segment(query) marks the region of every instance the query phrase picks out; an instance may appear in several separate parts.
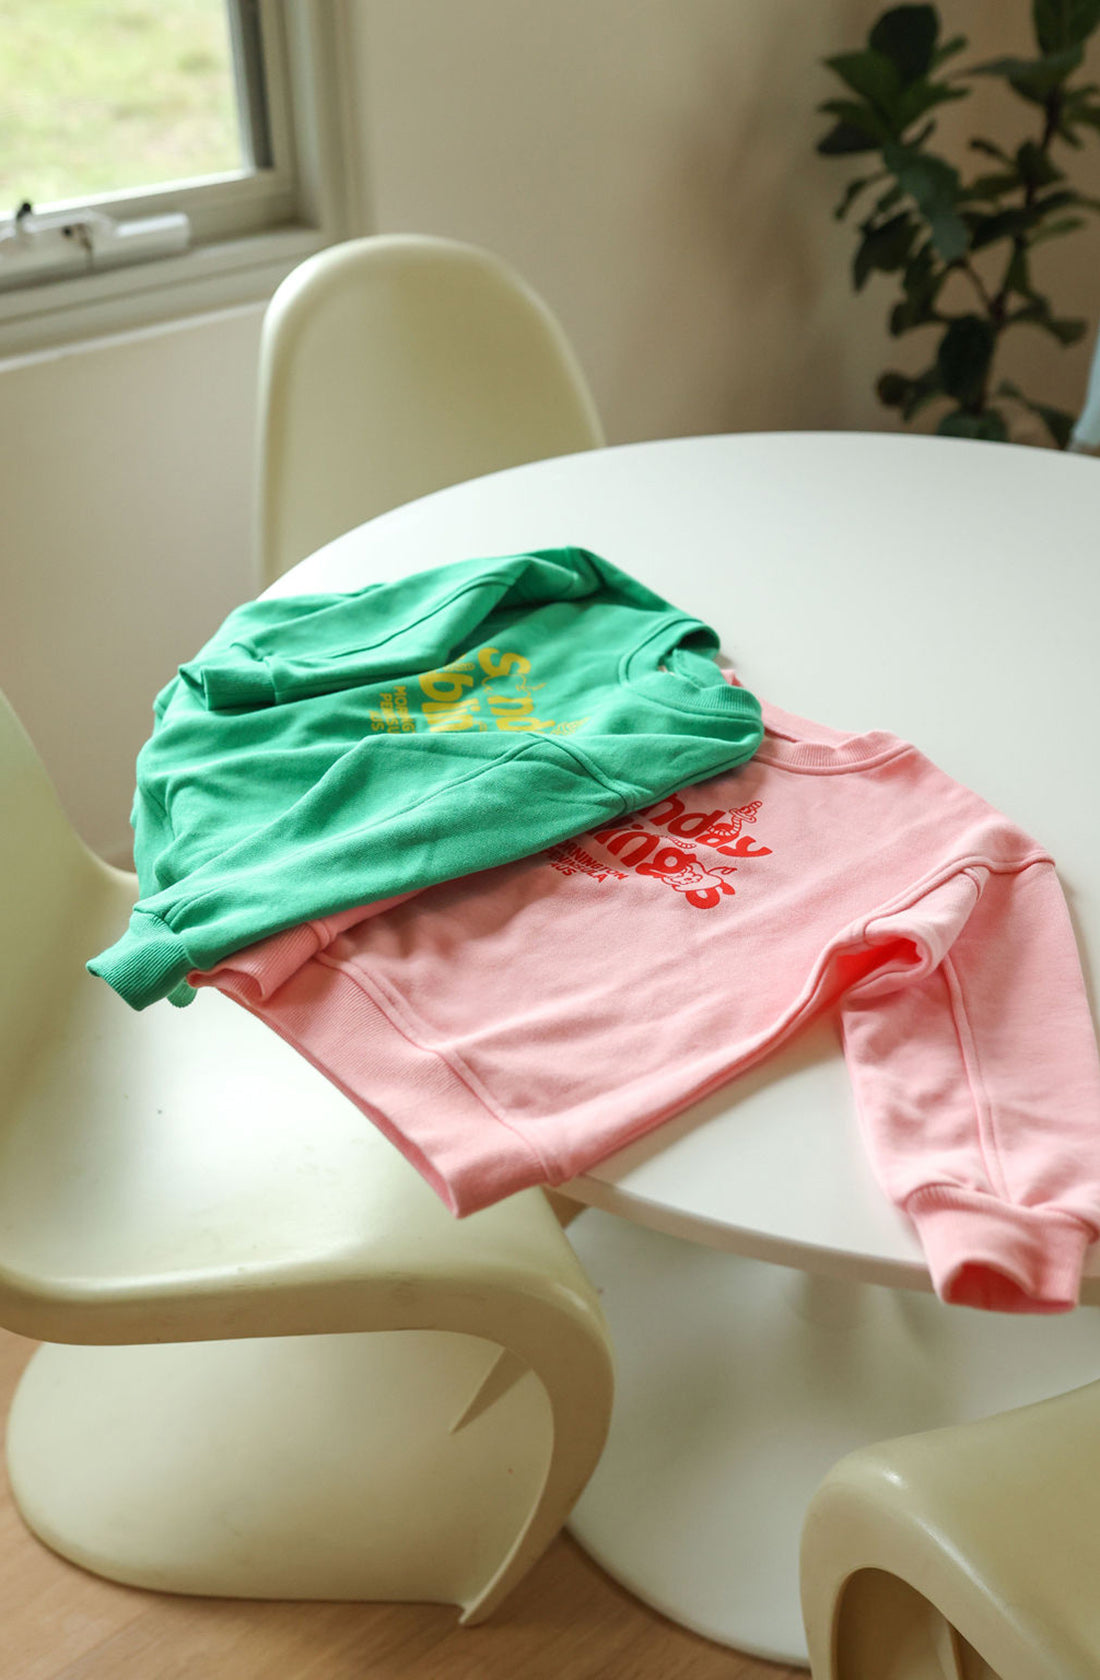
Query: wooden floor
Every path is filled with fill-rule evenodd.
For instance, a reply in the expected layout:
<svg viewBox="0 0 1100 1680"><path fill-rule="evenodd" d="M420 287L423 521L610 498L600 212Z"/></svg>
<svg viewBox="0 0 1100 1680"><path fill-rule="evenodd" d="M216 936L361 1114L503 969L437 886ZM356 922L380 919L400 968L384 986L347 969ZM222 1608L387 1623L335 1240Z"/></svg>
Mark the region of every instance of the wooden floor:
<svg viewBox="0 0 1100 1680"><path fill-rule="evenodd" d="M617 1588L565 1537L559 1539L491 1622L474 1629L458 1628L454 1611L445 1607L347 1604L295 1604L188 1598L147 1593L105 1582L60 1559L29 1536L14 1509L6 1481L0 1481L0 1680L598 1680L807 1680L804 1672L757 1662L702 1640L669 1623ZM35 1345L0 1329L0 1409L5 1415L12 1390Z"/></svg>

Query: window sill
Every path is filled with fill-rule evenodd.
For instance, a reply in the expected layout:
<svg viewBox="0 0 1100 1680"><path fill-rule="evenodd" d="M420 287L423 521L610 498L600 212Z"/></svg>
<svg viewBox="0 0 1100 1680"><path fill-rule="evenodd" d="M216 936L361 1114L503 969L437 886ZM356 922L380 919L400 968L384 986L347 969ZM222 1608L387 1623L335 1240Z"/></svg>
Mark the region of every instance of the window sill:
<svg viewBox="0 0 1100 1680"><path fill-rule="evenodd" d="M243 238L208 244L182 254L105 272L52 281L0 293L0 361L265 298L298 263L331 242L320 229L296 224Z"/></svg>

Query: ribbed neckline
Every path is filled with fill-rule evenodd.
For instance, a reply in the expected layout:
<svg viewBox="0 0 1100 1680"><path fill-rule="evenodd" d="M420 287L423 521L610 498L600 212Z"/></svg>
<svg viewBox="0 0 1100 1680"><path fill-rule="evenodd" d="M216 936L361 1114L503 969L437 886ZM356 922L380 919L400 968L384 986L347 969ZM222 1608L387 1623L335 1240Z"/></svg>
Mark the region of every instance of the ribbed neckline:
<svg viewBox="0 0 1100 1680"><path fill-rule="evenodd" d="M718 674L726 681L702 685L691 676L690 664L694 657L700 670L714 672L713 658L678 645L686 636L701 633L714 637L705 624L674 610L648 629L638 644L622 656L619 663L619 682L643 691L648 701L682 714L730 718L739 725L752 718L758 704L756 697L718 666ZM731 687L741 697L741 705L730 708L728 691Z"/></svg>
<svg viewBox="0 0 1100 1680"><path fill-rule="evenodd" d="M881 763L908 749L908 743L885 731L874 731L859 735L849 735L801 718L765 702L760 702L766 735L755 756L757 760L799 770L823 773L832 773Z"/></svg>

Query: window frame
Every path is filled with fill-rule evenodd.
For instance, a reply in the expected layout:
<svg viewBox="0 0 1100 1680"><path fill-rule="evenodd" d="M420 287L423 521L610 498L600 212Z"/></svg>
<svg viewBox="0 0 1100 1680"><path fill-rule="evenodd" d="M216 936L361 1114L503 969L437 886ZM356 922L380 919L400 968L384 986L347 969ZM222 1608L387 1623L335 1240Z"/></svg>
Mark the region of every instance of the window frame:
<svg viewBox="0 0 1100 1680"><path fill-rule="evenodd" d="M259 0L273 166L156 187L129 189L70 201L73 209L99 209L125 220L183 210L192 222L188 251L119 268L42 281L0 291L0 359L265 298L298 262L328 244L367 230L367 209L358 152L362 143L356 92L355 0Z"/></svg>

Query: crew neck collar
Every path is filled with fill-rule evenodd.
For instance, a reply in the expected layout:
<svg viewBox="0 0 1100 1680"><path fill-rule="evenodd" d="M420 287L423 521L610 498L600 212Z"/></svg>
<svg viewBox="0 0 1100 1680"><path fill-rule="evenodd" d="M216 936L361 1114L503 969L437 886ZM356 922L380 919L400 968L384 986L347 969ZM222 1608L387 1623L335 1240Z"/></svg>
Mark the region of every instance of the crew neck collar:
<svg viewBox="0 0 1100 1680"><path fill-rule="evenodd" d="M798 770L823 773L837 772L880 763L907 749L907 744L894 735L884 731L874 731L863 734L846 734L804 719L765 702L760 702L766 736L755 755L756 760Z"/></svg>

